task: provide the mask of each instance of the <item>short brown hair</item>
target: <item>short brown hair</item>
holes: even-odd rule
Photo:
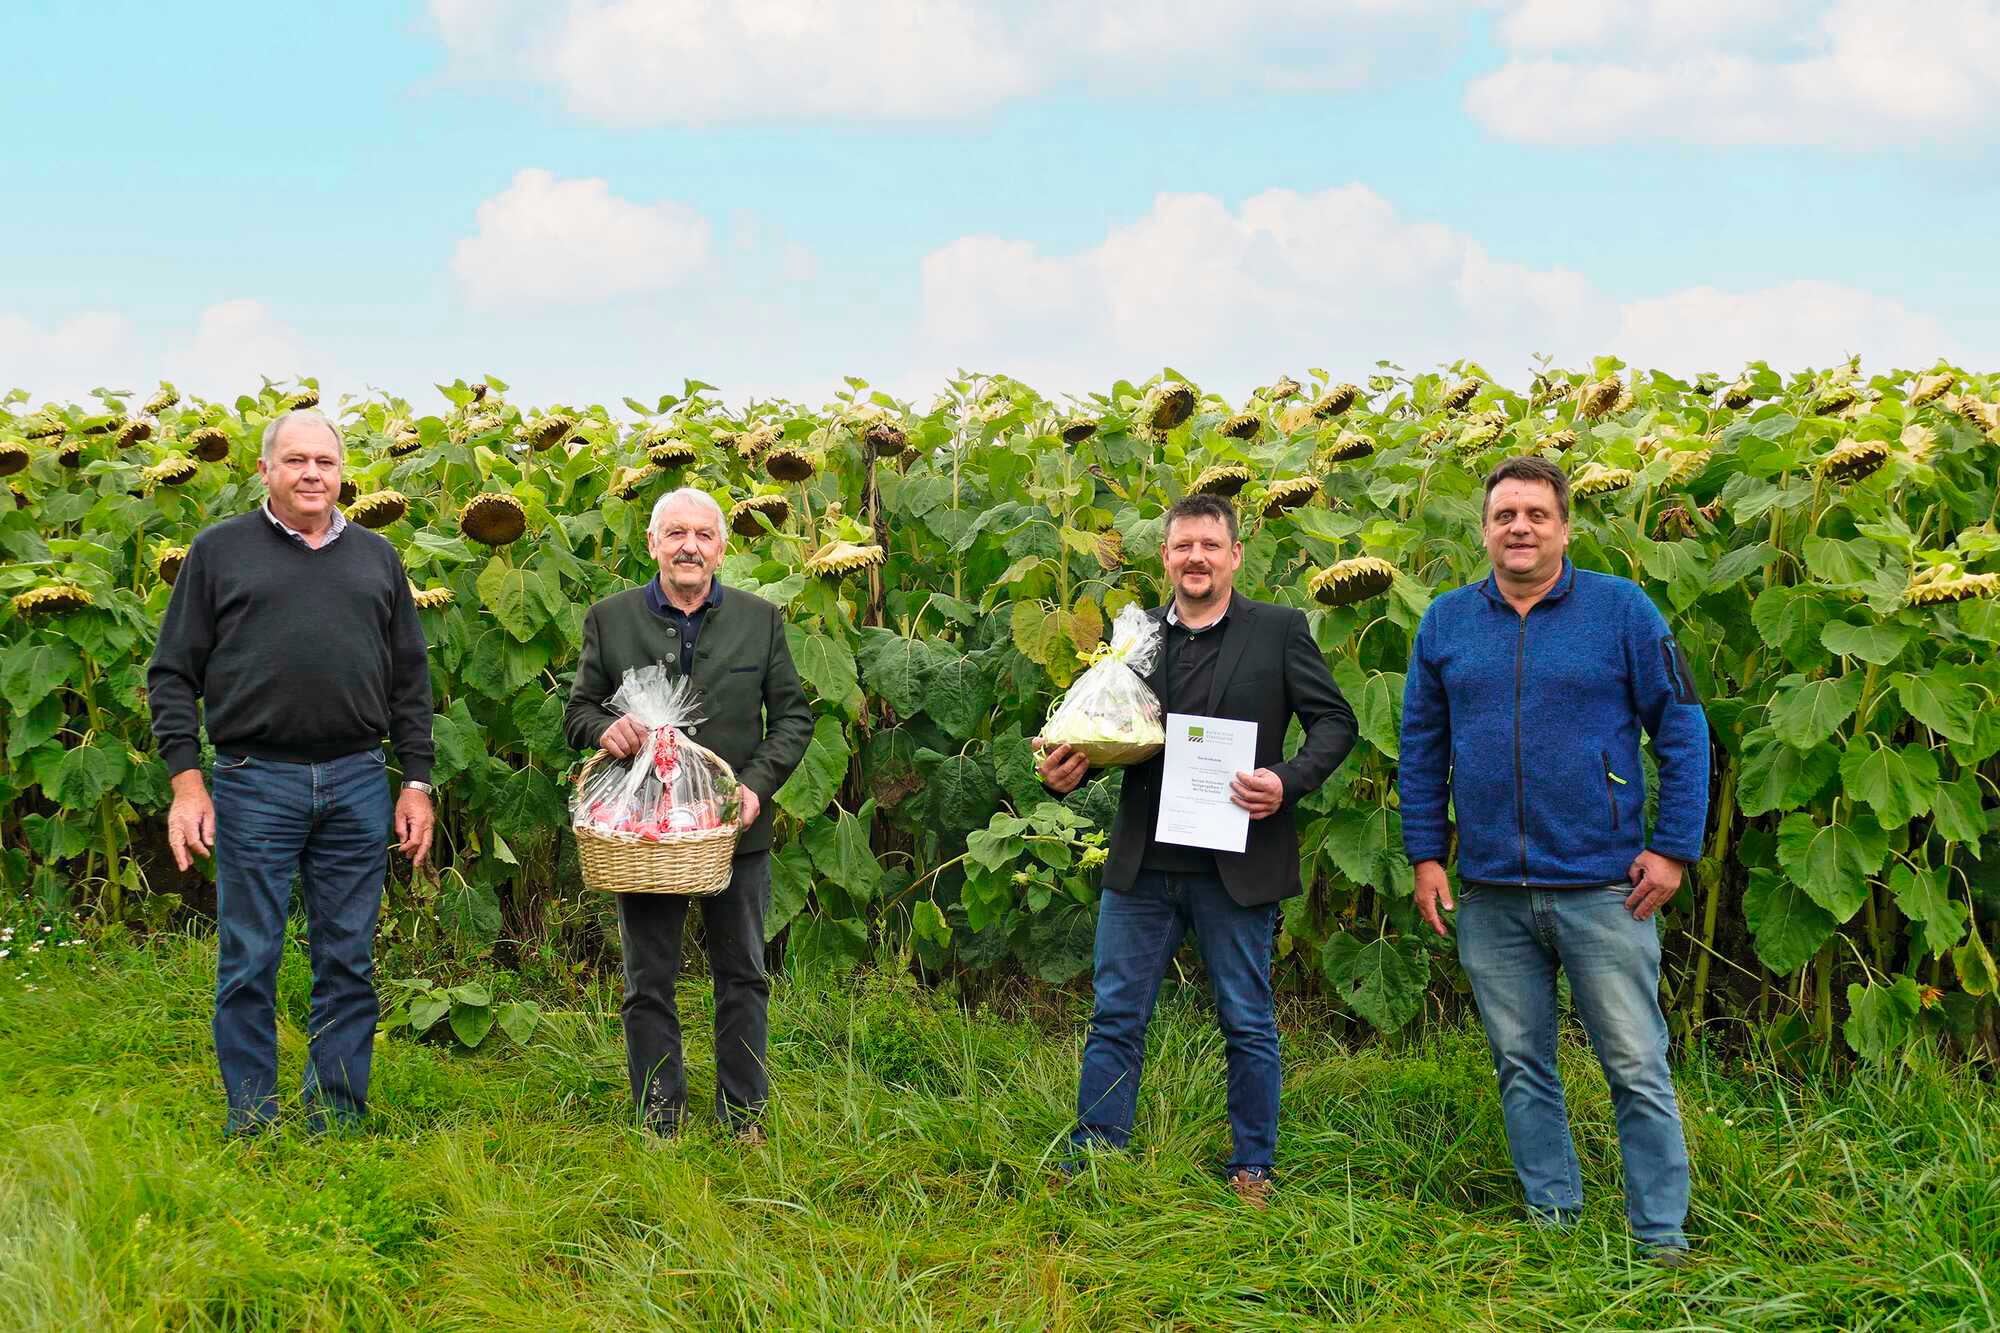
[[[1485,495],[1482,504],[1482,524],[1485,520],[1492,492],[1501,482],[1509,479],[1527,482],[1543,482],[1550,486],[1554,493],[1562,521],[1568,523],[1570,516],[1569,481],[1566,473],[1554,463],[1535,455],[1519,455],[1502,460],[1488,475],[1484,484]]]
[[[1176,519],[1214,518],[1225,524],[1232,545],[1238,540],[1238,515],[1233,503],[1224,497],[1202,493],[1184,495],[1166,511],[1162,532],[1162,542],[1166,540]]]

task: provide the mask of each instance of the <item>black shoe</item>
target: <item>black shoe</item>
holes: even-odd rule
[[[1647,1261],[1660,1268],[1676,1270],[1689,1268],[1694,1264],[1694,1260],[1689,1249],[1684,1246],[1660,1245],[1662,1246],[1642,1246],[1640,1252]]]

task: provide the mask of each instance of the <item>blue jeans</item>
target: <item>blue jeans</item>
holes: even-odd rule
[[[1102,1143],[1121,1148],[1129,1142],[1135,1114],[1147,1030],[1163,977],[1185,934],[1192,928],[1209,974],[1228,1060],[1227,1105],[1235,1149],[1229,1169],[1270,1170],[1275,1150],[1281,1078],[1271,979],[1271,957],[1277,909],[1273,906],[1246,908],[1233,901],[1218,875],[1141,871],[1132,893],[1106,890],[1100,898],[1094,961],[1095,1004],[1082,1061],[1074,1145]]]
[[[1660,948],[1656,921],[1637,921],[1624,905],[1631,886],[1620,884],[1591,889],[1546,891],[1466,886],[1460,897],[1456,925],[1460,960],[1472,984],[1498,1076],[1510,1153],[1530,1211],[1544,1219],[1567,1223],[1582,1207],[1582,1184],[1557,1067],[1557,968],[1568,974],[1574,1003],[1612,1093],[1625,1177],[1628,1222],[1636,1239],[1653,1246],[1682,1247],[1689,1195],[1689,1163],[1667,1057],[1668,1031],[1659,1001]]]
[[[312,970],[309,1058],[302,1093],[312,1128],[324,1128],[328,1111],[344,1122],[363,1116],[379,1005],[372,979],[372,944],[383,891],[394,806],[380,747],[319,764],[297,764],[218,752],[212,777],[219,950],[213,1036],[227,1101],[227,1134],[259,1129],[277,1118],[275,991],[295,873],[302,883]]]

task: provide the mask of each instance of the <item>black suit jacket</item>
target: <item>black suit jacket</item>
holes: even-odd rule
[[[1294,812],[1297,800],[1321,786],[1350,752],[1357,734],[1354,714],[1331,676],[1302,611],[1233,594],[1230,606],[1231,623],[1216,660],[1211,696],[1203,708],[1194,701],[1175,700],[1174,711],[1257,722],[1256,763],[1281,777],[1285,801],[1275,813],[1250,823],[1245,852],[1215,852],[1219,872],[1232,898],[1246,907],[1269,904],[1301,892],[1298,841]],[[1157,822],[1163,755],[1126,770],[1102,882],[1105,888],[1128,891],[1136,879],[1148,839]],[[1302,746],[1289,760],[1281,755],[1288,724],[1295,714],[1306,732]],[[1161,652],[1147,683],[1160,692],[1165,652]],[[1164,623],[1166,606],[1147,613]]]

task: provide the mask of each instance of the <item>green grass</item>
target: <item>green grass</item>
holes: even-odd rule
[[[1067,1125],[1085,1011],[1081,1000],[1026,1000],[973,1014],[879,978],[815,992],[780,982],[774,999],[772,1143],[741,1153],[703,1116],[680,1144],[653,1148],[630,1129],[615,994],[589,993],[549,1020],[528,1045],[466,1055],[396,1040],[378,1047],[370,1127],[360,1136],[313,1138],[294,1122],[263,1142],[224,1145],[208,1026],[213,944],[175,937],[113,956],[54,949],[0,976],[0,1325],[25,1328],[1301,1328],[1993,1328],[2000,1325],[2000,1110],[1986,1082],[1928,1061],[1839,1084],[1803,1085],[1763,1072],[1696,1060],[1678,1071],[1693,1156],[1695,1268],[1667,1273],[1635,1258],[1624,1228],[1608,1099],[1587,1051],[1571,1042],[1564,1055],[1590,1203],[1579,1227],[1551,1234],[1519,1222],[1491,1074],[1476,1031],[1448,1031],[1399,1050],[1341,1050],[1302,1008],[1285,1013],[1287,1082],[1278,1199],[1261,1215],[1236,1206],[1214,1173],[1227,1148],[1220,1041],[1198,991],[1170,987],[1156,1025],[1135,1153],[1097,1157],[1092,1173],[1059,1193],[1046,1182]],[[281,983],[283,1086],[294,1101],[303,1047],[304,965],[291,954]],[[683,991],[696,1107],[713,1089],[706,987],[696,981]]]

